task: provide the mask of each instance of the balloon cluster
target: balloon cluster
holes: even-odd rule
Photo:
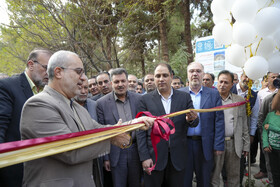
[[[254,80],[258,79],[264,76],[268,71],[276,73],[280,73],[280,0],[213,0],[211,6],[211,10],[213,14],[213,20],[215,24],[212,32],[215,40],[220,44],[228,45],[229,47],[226,49],[225,54],[226,61],[235,66],[242,67],[248,77]]]

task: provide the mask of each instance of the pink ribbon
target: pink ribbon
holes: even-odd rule
[[[156,165],[158,156],[157,145],[160,141],[160,139],[164,139],[164,140],[168,141],[170,135],[175,133],[175,128],[174,124],[171,119],[165,118],[163,117],[166,115],[157,117],[158,116],[153,116],[150,112],[146,111],[142,112],[139,112],[136,116],[136,118],[141,117],[143,114],[149,117],[156,118],[152,127],[151,134],[151,140],[155,155],[155,163],[152,167],[148,168],[150,172],[154,170]],[[173,126],[172,130],[170,129],[169,125]],[[164,131],[163,133],[161,129],[165,130]]]

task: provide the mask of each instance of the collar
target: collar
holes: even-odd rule
[[[229,100],[232,100],[233,96],[232,98],[232,93],[230,92],[226,99],[223,99],[221,96],[221,99],[225,102]]]
[[[171,86],[171,92],[167,99],[165,99],[159,91],[157,88],[157,91],[159,95],[160,95],[162,99],[167,100],[171,99],[171,98],[173,94],[173,88]]]
[[[26,70],[24,73],[27,79],[31,89],[34,95],[37,94],[43,90],[42,88],[38,90],[40,91],[38,93],[37,88],[36,86],[30,78],[26,72]]]
[[[191,87],[189,87],[189,92],[196,95],[195,92],[192,91]],[[198,93],[198,94],[202,92],[203,91],[203,87],[202,85]]]
[[[114,91],[113,92],[113,96],[115,101],[119,100],[120,101]],[[125,96],[126,99],[125,100],[129,99],[129,91],[126,92],[126,98]]]

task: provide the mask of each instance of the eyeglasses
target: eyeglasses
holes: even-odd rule
[[[74,71],[80,76],[82,76],[84,72],[84,69],[82,68],[77,68],[73,69],[75,68],[69,68],[61,67],[59,68],[65,69],[69,69]]]
[[[35,60],[33,60],[33,62],[38,64],[42,66],[46,71],[48,66],[46,65],[44,65]]]

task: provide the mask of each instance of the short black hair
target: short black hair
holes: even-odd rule
[[[169,71],[170,75],[173,75],[173,71],[170,65],[166,63],[161,63],[157,64],[157,65],[154,70],[159,66],[163,66],[167,67],[168,71]]]
[[[234,74],[231,72],[227,70],[223,70],[221,71],[220,71],[218,75],[218,80],[220,76],[220,75],[225,74],[226,75],[230,75],[231,79],[232,77],[232,83],[234,79]]]
[[[212,73],[206,73],[204,74],[209,74],[214,82],[215,79],[215,75]]]
[[[112,70],[110,76],[111,81],[114,74],[115,75],[120,75],[124,73],[126,77],[126,79],[128,79],[128,75],[127,71],[123,68],[116,68]]]
[[[108,75],[109,79],[110,78],[110,74],[106,71],[102,71],[104,72],[99,72],[96,76],[96,80],[97,78],[97,77],[104,74]]]

